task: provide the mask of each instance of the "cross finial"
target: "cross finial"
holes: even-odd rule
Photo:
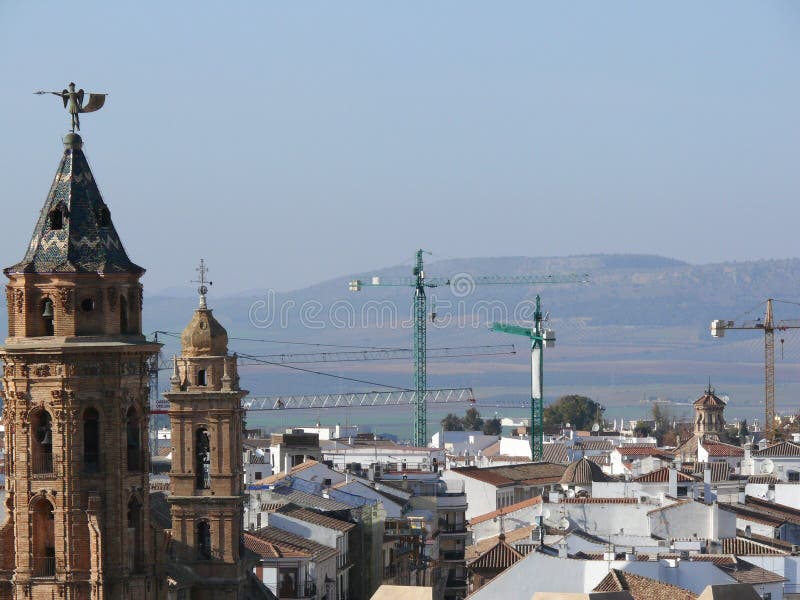
[[[708,384],[707,393],[713,395],[715,390],[714,389],[712,386],[710,377],[709,375]]]
[[[198,280],[194,280],[191,282],[200,284],[197,289],[199,296],[199,309],[207,309],[206,299],[206,295],[208,292],[208,287],[214,283],[206,279],[206,274],[208,273],[208,269],[204,263],[204,259],[200,258],[200,266],[195,269],[199,273]]]

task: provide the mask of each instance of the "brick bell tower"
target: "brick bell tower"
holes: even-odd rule
[[[64,154],[22,262],[6,269],[9,337],[0,352],[5,367],[3,376],[7,487],[7,520],[0,525],[0,598],[88,600],[147,599],[163,596],[155,578],[154,537],[150,526],[147,446],[148,414],[147,360],[160,346],[147,342],[142,334],[142,269],[129,260],[84,155],[80,136],[71,132],[64,139]]]
[[[171,506],[172,537],[176,561],[193,569],[199,580],[193,591],[192,599],[207,600],[221,599],[232,600],[244,598],[247,570],[239,552],[243,526],[243,412],[241,402],[247,391],[240,390],[236,355],[228,356],[228,334],[206,306],[206,267],[201,259],[200,268],[199,306],[181,336],[182,352],[181,357],[174,357],[170,391],[164,395],[169,402],[172,448],[169,502]]]

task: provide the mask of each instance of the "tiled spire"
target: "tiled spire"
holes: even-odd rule
[[[78,134],[67,134],[64,139],[64,154],[34,231],[25,256],[21,262],[6,269],[6,273],[143,273],[144,269],[130,261],[111,220],[109,210],[102,198],[82,149],[82,140]]]

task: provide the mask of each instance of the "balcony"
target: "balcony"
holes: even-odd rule
[[[444,520],[439,520],[439,532],[442,534],[467,534],[466,524],[465,522],[457,523],[451,523]]]
[[[34,556],[32,559],[33,573],[33,577],[40,578],[55,578],[56,570],[55,556]]]
[[[467,582],[466,578],[452,577],[448,577],[446,584],[446,588],[467,588]]]
[[[53,455],[50,452],[33,455],[32,460],[32,473],[34,479],[46,479],[55,478]]]
[[[447,561],[465,561],[465,554],[464,550],[445,550],[440,552],[440,556],[442,560]]]

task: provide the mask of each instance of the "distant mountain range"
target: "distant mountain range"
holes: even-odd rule
[[[763,337],[757,332],[732,332],[721,341],[709,336],[709,322],[715,318],[734,319],[763,317],[763,301],[769,297],[800,303],[800,258],[694,265],[654,255],[594,255],[540,258],[518,257],[455,259],[432,262],[426,266],[426,276],[456,277],[465,285],[465,289],[434,288],[429,290],[429,312],[437,312],[436,322],[429,324],[428,347],[443,347],[516,344],[517,355],[430,361],[429,387],[473,386],[481,399],[527,395],[529,382],[526,339],[488,332],[490,320],[522,322],[531,317],[532,299],[539,293],[557,336],[557,347],[546,354],[546,391],[549,398],[569,390],[596,396],[610,406],[629,406],[641,399],[658,396],[684,401],[700,395],[709,377],[737,403],[756,414],[763,374]],[[411,264],[337,278],[291,292],[276,293],[267,289],[220,297],[213,289],[208,302],[231,336],[230,349],[252,355],[347,350],[335,346],[411,348],[410,312],[413,292],[411,287],[367,287],[359,293],[348,292],[348,280],[379,276],[384,281],[411,276]],[[367,385],[273,367],[243,370],[243,385],[260,394],[372,389]],[[180,333],[197,302],[189,287],[168,295],[145,295],[145,329]],[[411,388],[411,360],[340,363],[307,367],[358,379]],[[789,403],[800,390],[800,344],[797,333],[785,332],[778,340],[778,403]],[[588,284],[525,286],[486,285],[470,288],[470,278],[482,275],[552,274],[557,273],[588,273]],[[777,303],[776,318],[800,318],[799,304]],[[177,339],[162,335],[167,354],[177,351]],[[279,340],[290,343],[247,341],[260,339]]]

